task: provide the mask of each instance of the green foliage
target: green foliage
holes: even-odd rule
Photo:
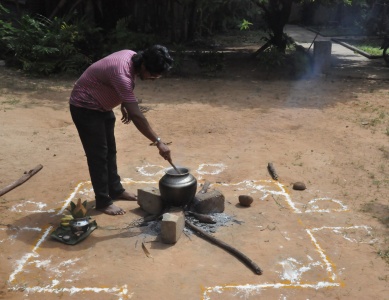
[[[365,38],[366,39],[354,40],[351,39],[347,40],[342,40],[349,44],[371,55],[375,55],[380,56],[383,54],[383,49],[381,48],[382,44],[382,39],[372,38],[371,39]]]
[[[155,43],[156,39],[157,38],[153,35],[134,32],[129,30],[130,18],[122,18],[117,21],[116,26],[107,36],[107,42],[104,48],[105,55],[109,54],[113,52],[125,49],[139,50],[144,49],[150,46]]]
[[[285,33],[283,32],[279,41],[276,41],[276,37],[274,33],[272,31],[268,30],[266,30],[267,36],[263,37],[262,40],[263,40],[267,43],[269,42],[271,45],[277,47],[279,51],[284,52],[288,46],[290,46],[294,44],[294,40],[289,36]]]
[[[0,59],[3,59],[7,58],[5,57],[10,54],[10,52],[4,39],[6,37],[11,34],[13,34],[14,28],[11,23],[5,20],[7,15],[9,14],[9,11],[0,4]]]
[[[242,30],[249,30],[251,25],[252,25],[254,24],[250,22],[245,19],[244,18],[242,22],[239,26],[241,31]]]
[[[389,264],[389,249],[385,250],[380,250],[378,253],[379,256],[385,261]]]
[[[312,60],[310,54],[302,47],[295,44],[290,44],[285,52],[280,51],[276,46],[271,46],[258,57],[260,66],[268,71],[282,72],[285,76],[293,78],[301,78],[310,74],[312,70]]]
[[[73,19],[73,15],[57,18],[50,20],[42,16],[34,18],[29,15],[23,15],[19,20],[15,20],[14,25],[10,22],[3,21],[2,17],[0,21],[0,58],[6,60],[7,65],[17,67],[28,73],[43,75],[62,73],[79,74],[93,62],[110,53],[124,49],[130,49],[137,50],[146,48],[155,42],[155,36],[131,32],[128,28],[128,19],[120,19],[115,29],[107,33],[104,40],[101,33],[101,29],[92,25],[84,19]],[[0,6],[0,13],[7,14],[8,12]]]
[[[0,14],[6,12],[4,13],[9,13],[9,10],[8,10],[3,6],[0,4]]]
[[[67,23],[65,18],[55,18],[51,20],[41,16],[34,18],[28,15],[23,15],[16,23],[15,27],[10,23],[0,22],[0,34],[2,45],[6,51],[5,59],[8,65],[15,66],[29,73],[44,75],[63,72],[68,73],[77,74],[84,70],[92,61],[91,56],[88,55],[88,50],[92,51],[93,47],[88,47],[88,45],[83,45],[88,37],[99,32],[98,28],[87,29],[87,31],[79,31],[89,27],[78,24],[71,24]],[[82,44],[85,49],[79,49]]]
[[[274,46],[271,46],[263,52],[261,54],[259,57],[259,61],[262,66],[267,70],[276,69],[285,66],[286,58],[286,54],[280,51]]]

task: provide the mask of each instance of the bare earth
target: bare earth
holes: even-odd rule
[[[27,78],[3,68],[0,72],[0,187],[5,187],[39,164],[44,168],[28,181],[0,198],[0,299],[293,299],[389,299],[389,266],[382,257],[389,248],[388,234],[389,156],[389,82],[319,76],[299,81],[264,80],[249,72],[231,73],[223,78],[165,78],[152,82],[137,82],[136,94],[150,110],[145,115],[165,142],[171,142],[172,157],[176,165],[188,167],[201,185],[207,180],[226,197],[226,213],[238,221],[217,229],[214,235],[242,252],[262,268],[263,275],[256,275],[244,264],[229,253],[194,234],[183,235],[175,245],[162,244],[157,236],[131,224],[145,215],[135,202],[118,202],[128,213],[114,217],[91,212],[99,227],[84,241],[72,247],[50,239],[50,232],[56,228],[67,204],[79,197],[94,204],[85,157],[68,109],[68,98],[75,78],[64,80]],[[118,121],[116,130],[119,172],[127,190],[136,192],[138,188],[157,187],[164,169],[170,167],[132,124],[124,125]],[[255,199],[251,207],[243,208],[238,203],[238,195],[250,195]],[[268,162],[273,163],[279,176],[279,182],[272,180],[267,170]],[[308,188],[304,191],[292,190],[292,182],[303,181]],[[142,249],[142,241],[150,253],[149,258]]]

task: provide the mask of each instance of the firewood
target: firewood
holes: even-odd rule
[[[25,182],[41,170],[44,167],[41,165],[39,165],[24,174],[23,176],[14,182],[0,190],[0,196],[1,196],[7,193]]]
[[[241,252],[224,242],[219,240],[213,236],[207,233],[191,223],[187,220],[186,219],[185,223],[187,227],[188,227],[202,237],[208,240],[232,254],[248,266],[254,273],[258,275],[262,275],[262,271],[258,265]]]
[[[216,224],[216,223],[212,218],[211,216],[194,212],[190,211],[189,211],[186,213],[194,217],[199,221],[202,223]]]

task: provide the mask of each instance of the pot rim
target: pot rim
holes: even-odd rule
[[[171,168],[165,169],[165,173],[168,175],[173,176],[177,176],[177,177],[185,175],[187,175],[191,172],[190,171],[188,168],[182,167],[177,167],[177,168],[180,172],[180,174],[177,173],[174,169],[175,168]]]

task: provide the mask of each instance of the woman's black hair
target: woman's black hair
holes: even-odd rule
[[[161,74],[168,71],[172,68],[173,60],[169,53],[167,48],[161,45],[154,45],[143,51],[140,51],[135,55],[131,58],[134,64],[135,69],[139,69],[143,63],[145,67],[150,73],[155,74]]]

